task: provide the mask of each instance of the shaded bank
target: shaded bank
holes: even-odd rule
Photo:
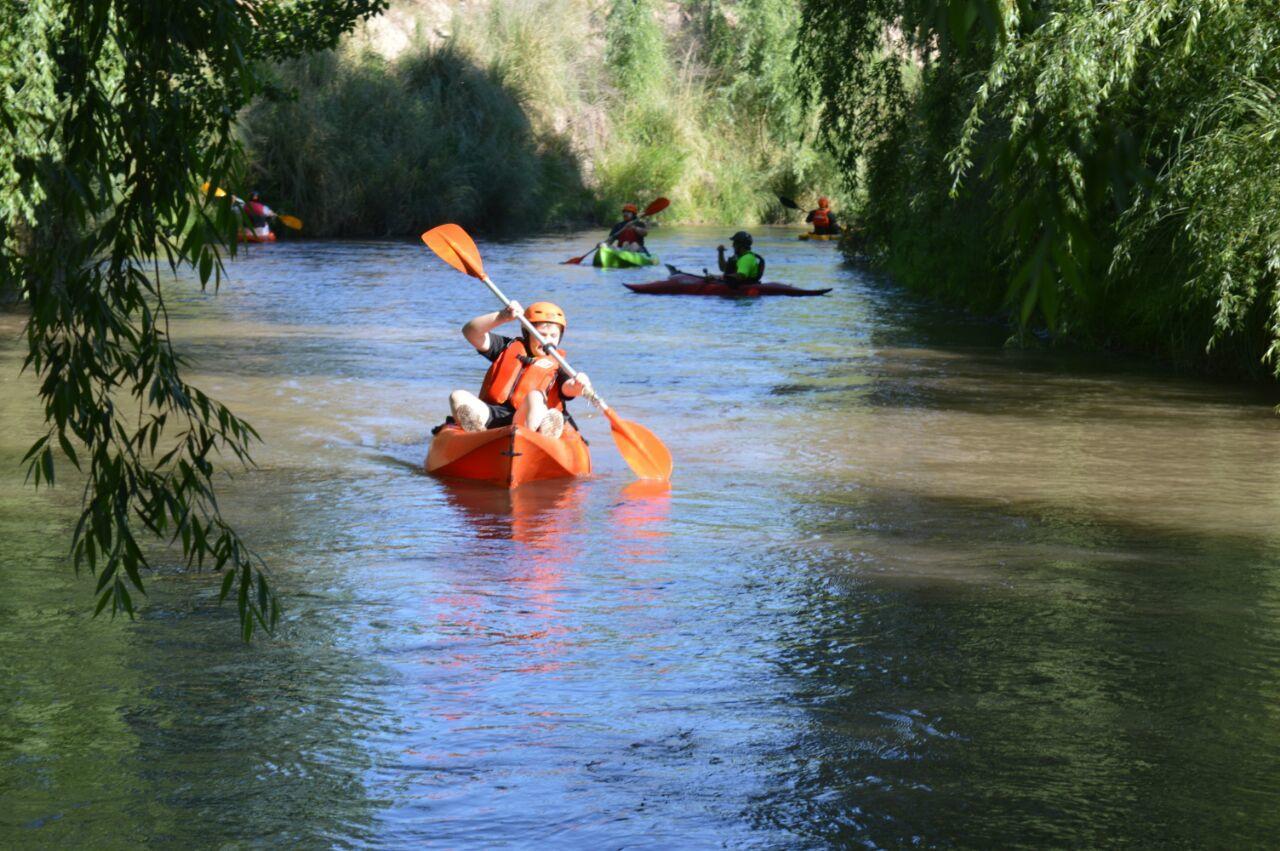
[[[491,232],[510,232],[583,217],[591,205],[577,161],[563,136],[536,134],[522,105],[493,70],[479,67],[456,49],[446,48],[409,53],[391,62],[369,51],[352,57],[330,52],[297,61],[281,71],[299,87],[297,100],[261,103],[248,113],[245,125],[268,198],[288,199],[291,208],[307,212],[309,233],[336,236],[386,236],[414,234],[429,224],[447,220]]]

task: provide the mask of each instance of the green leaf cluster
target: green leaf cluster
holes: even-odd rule
[[[1279,192],[1275,93],[1280,86],[1280,22],[1273,3],[1249,0],[891,0],[823,3],[806,1],[797,61],[825,115],[826,143],[863,190],[864,249],[917,287],[985,309],[1003,305],[1024,329],[1040,326],[1057,336],[1159,352],[1186,362],[1247,373],[1278,370],[1280,207],[1267,201]]]
[[[220,514],[214,486],[216,460],[224,455],[246,464],[257,434],[249,424],[182,378],[183,359],[172,345],[162,282],[184,268],[194,269],[202,285],[220,284],[223,254],[237,226],[228,204],[199,189],[202,180],[231,186],[242,165],[233,118],[264,86],[257,60],[280,60],[327,46],[380,6],[379,0],[237,3],[213,0],[161,4],[98,0],[69,3],[5,1],[0,20],[0,84],[5,96],[0,104],[0,279],[19,289],[30,306],[25,367],[37,374],[48,430],[27,452],[28,475],[37,485],[54,483],[57,454],[83,472],[83,507],[71,546],[75,567],[96,574],[97,609],[134,614],[148,564],[143,537],[154,534],[180,543],[187,563],[223,571],[222,597],[235,592],[244,636],[275,623],[280,610],[262,565]]]

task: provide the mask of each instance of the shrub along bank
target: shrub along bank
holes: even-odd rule
[[[1131,0],[1096,4],[1061,0],[883,0],[804,0],[798,62],[824,118],[825,142],[858,190],[861,248],[908,286],[984,311],[1009,310],[1023,328],[1047,329],[1055,338],[1151,351],[1199,368],[1275,377],[1280,367],[1280,139],[1280,21],[1273,2],[1254,0]]]
[[[720,222],[739,225],[782,218],[775,196],[826,190],[835,178],[834,166],[816,149],[817,125],[807,117],[791,63],[799,21],[798,9],[786,0],[700,1],[673,7],[647,0],[617,0],[601,9],[578,0],[495,0],[486,6],[455,11],[445,38],[428,37],[429,25],[390,59],[367,33],[354,35],[334,51],[278,66],[279,87],[291,96],[261,102],[243,116],[242,128],[262,191],[279,206],[306,211],[311,234],[341,236],[408,235],[446,219],[488,232],[524,233],[543,227],[613,220],[621,203],[665,195],[674,201],[663,220]],[[392,10],[412,13],[411,3]]]

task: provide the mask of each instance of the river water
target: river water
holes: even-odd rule
[[[40,493],[23,486],[18,459],[37,431],[33,379],[19,376],[21,316],[0,315],[0,845],[31,847],[163,845],[659,847],[1270,845],[1280,833],[1280,428],[1267,392],[1172,376],[1143,362],[1004,349],[1002,327],[919,303],[885,280],[840,264],[834,245],[796,243],[794,231],[764,229],[757,239],[773,280],[835,289],[827,298],[744,301],[630,295],[620,284],[662,275],[557,265],[591,244],[591,234],[481,246],[490,275],[516,299],[553,298],[569,312],[568,354],[622,414],[661,435],[676,459],[670,491],[636,486],[612,445],[604,419],[575,403],[597,469],[591,479],[504,492],[430,479],[419,468],[451,388],[476,388],[485,365],[457,332],[466,319],[496,307],[484,287],[446,267],[419,243],[283,243],[247,251],[216,298],[181,282],[172,289],[176,332],[196,382],[246,416],[264,436],[256,467],[223,484],[225,510],[272,568],[286,609],[278,636],[240,644],[232,606],[216,606],[216,578],[174,570],[176,554],[162,549],[138,620],[92,619],[92,579],[73,576],[64,557],[79,494],[73,481]],[[652,247],[686,269],[712,265],[720,229],[660,229]]]

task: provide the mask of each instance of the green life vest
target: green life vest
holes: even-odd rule
[[[738,276],[745,279],[754,280],[758,280],[760,276],[760,269],[761,261],[759,256],[753,252],[749,252],[736,258],[735,271]]]

